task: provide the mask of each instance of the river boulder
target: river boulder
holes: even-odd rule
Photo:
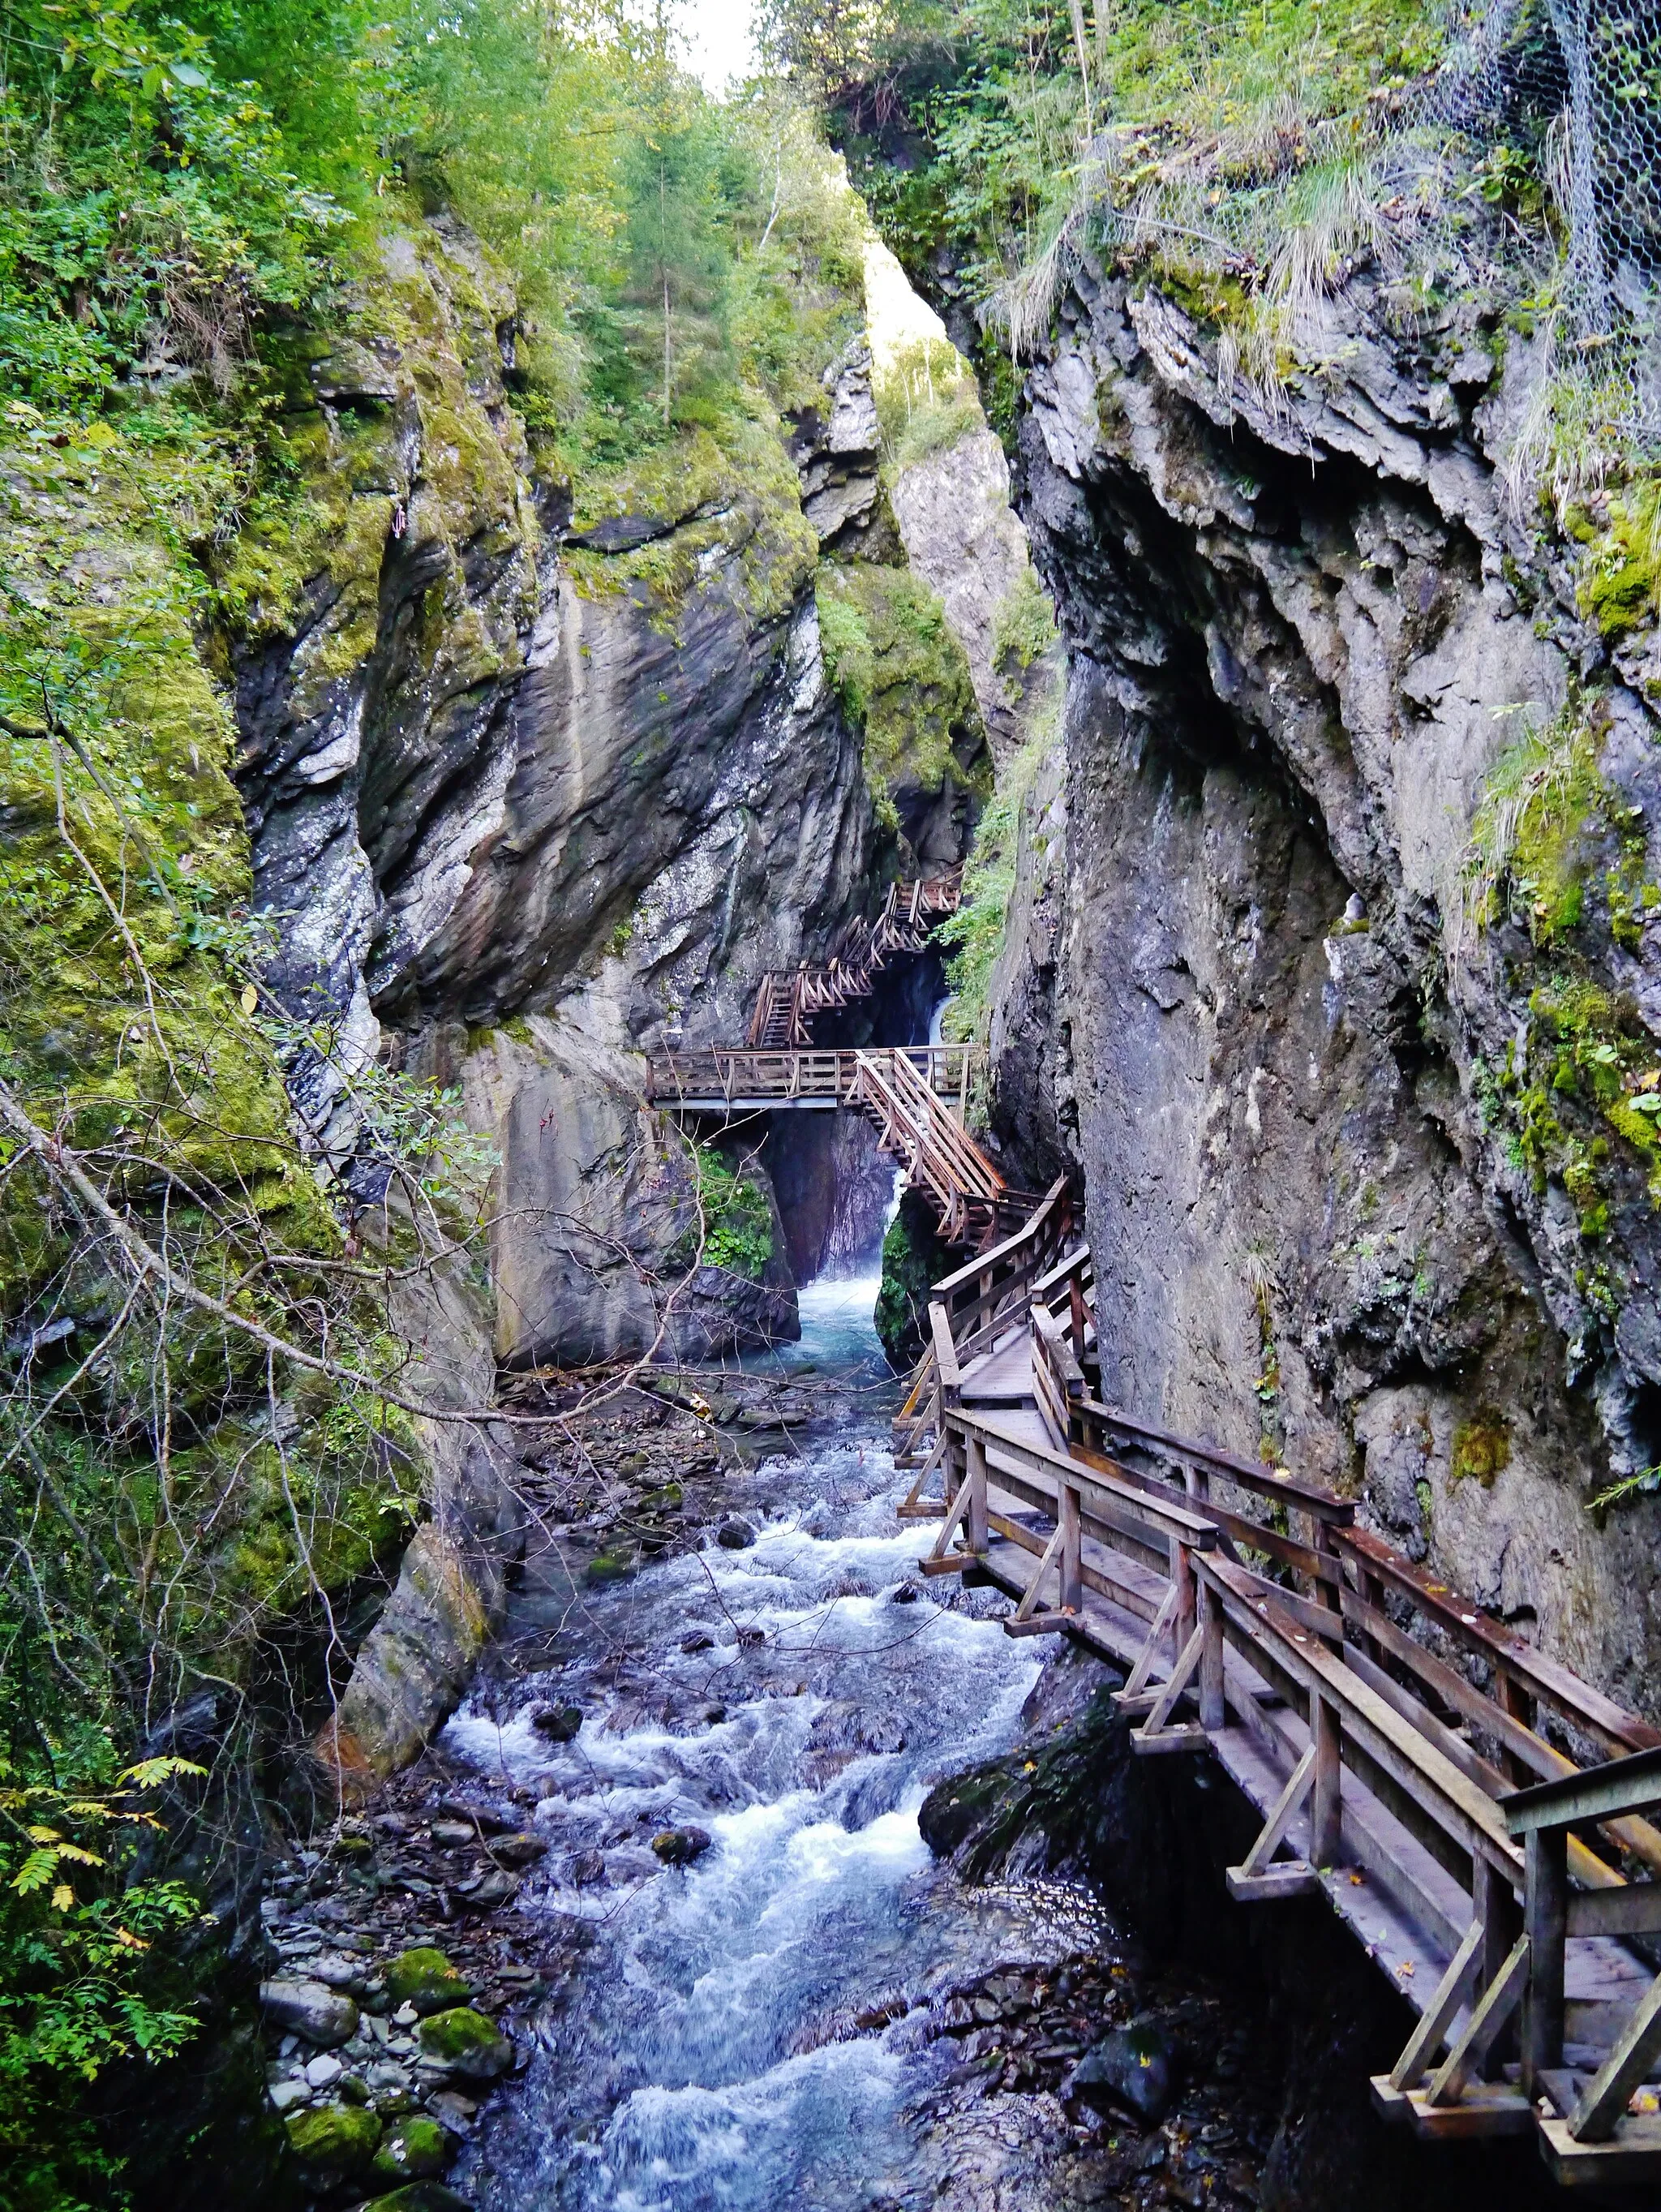
[[[359,2008],[353,1998],[311,1980],[270,1980],[260,1984],[260,2002],[270,2021],[324,2050],[349,2042],[359,2026]]]
[[[1076,2099],[1093,2106],[1108,2106],[1124,2111],[1147,2126],[1156,2126],[1169,2109],[1176,2094],[1179,2056],[1175,2044],[1156,2023],[1140,2020],[1108,2033],[1082,2059],[1062,2086],[1063,2099]]]

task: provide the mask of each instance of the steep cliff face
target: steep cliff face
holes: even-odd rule
[[[1218,365],[1215,343],[1169,299],[1085,265],[1026,385],[1021,432],[1025,514],[1070,651],[1064,776],[1040,777],[1028,806],[995,1019],[995,1126],[1037,1179],[1068,1156],[1082,1168],[1098,1273],[1106,1392],[1149,1417],[1289,1459],[1358,1493],[1376,1524],[1594,1676],[1653,1708],[1661,1641],[1649,1568],[1655,1506],[1588,1510],[1600,1492],[1661,1460],[1661,1326],[1646,1091],[1661,1025],[1661,950],[1646,920],[1660,864],[1654,718],[1507,507],[1494,466],[1538,367],[1530,348],[1458,304],[1428,333],[1401,331],[1361,282],[1334,304],[1324,374],[1295,380],[1273,407]]]

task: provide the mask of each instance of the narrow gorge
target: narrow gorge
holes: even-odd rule
[[[1661,1622],[1652,1562],[1661,1483],[1661,41],[1603,0],[884,1],[866,11],[535,9],[56,8],[19,0],[1,56],[0,515],[0,2212],[288,2211],[988,2212],[1009,2205],[1379,2212],[1407,2203],[1640,2202],[1660,2172]]]

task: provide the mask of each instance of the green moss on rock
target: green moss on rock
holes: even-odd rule
[[[430,2179],[442,2173],[451,2158],[451,2140],[445,2128],[438,2122],[421,2114],[397,2120],[386,2133],[369,2167],[372,2179],[395,2184]]]
[[[494,2078],[512,2065],[512,2045],[487,2016],[468,2007],[459,2007],[431,2015],[421,2022],[418,2033],[423,2060],[441,2065],[449,2071],[470,2080],[487,2081]]]
[[[866,777],[880,809],[894,817],[894,801],[905,793],[937,793],[950,782],[985,798],[991,787],[990,765],[966,656],[947,620],[943,605],[929,586],[908,569],[858,562],[821,565],[816,586],[817,611],[827,670],[848,715],[863,734]]]
[[[469,1984],[442,1951],[433,1947],[417,1947],[400,1954],[387,1967],[385,1978],[389,1998],[396,2008],[408,2002],[424,2017],[464,2005],[470,1993]]]
[[[306,2179],[312,2186],[328,2186],[367,2173],[380,2141],[383,2124],[373,2112],[355,2105],[330,2104],[290,2115],[286,2124],[290,2147]]]
[[[1500,1411],[1490,1406],[1483,1406],[1457,1428],[1453,1437],[1450,1473],[1454,1480],[1475,1480],[1485,1489],[1491,1488],[1498,1476],[1511,1462],[1511,1441],[1508,1424]]]

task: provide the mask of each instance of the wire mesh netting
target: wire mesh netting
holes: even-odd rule
[[[1503,198],[1507,169],[1536,176],[1555,220],[1556,255],[1552,289],[1564,352],[1601,391],[1609,426],[1646,444],[1661,436],[1661,15],[1629,0],[1488,0],[1452,48],[1409,131],[1418,139],[1440,126],[1447,149],[1497,199]]]
[[[1072,258],[1088,236],[1179,269],[1212,293],[1240,373],[1272,401],[1288,357],[1320,360],[1331,333],[1327,301],[1359,265],[1377,264],[1422,307],[1481,292],[1501,309],[1527,297],[1546,325],[1553,353],[1546,401],[1585,446],[1634,460],[1661,453],[1661,6],[1652,0],[1446,0],[1438,21],[1427,11],[1422,58],[1361,95],[1314,37],[1308,64],[1294,52],[1263,58],[1257,83],[1246,75],[1238,45],[1197,58],[1179,110],[1161,94],[1141,113],[1119,107],[1081,150],[1078,192],[1061,228],[997,297],[1017,355],[1037,341]]]

